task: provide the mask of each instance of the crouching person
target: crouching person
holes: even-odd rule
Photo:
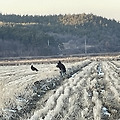
[[[66,74],[66,70],[65,66],[60,62],[62,61],[59,61],[56,67],[57,67],[61,70],[60,71],[61,76],[64,76]]]

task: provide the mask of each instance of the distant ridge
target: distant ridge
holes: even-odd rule
[[[9,57],[30,56],[41,56],[62,55],[80,54],[89,53],[101,53],[120,52],[120,23],[116,21],[91,14],[76,14],[56,15],[40,16],[36,15],[32,16],[26,15],[20,16],[22,15],[17,15],[13,14],[9,15],[5,15],[0,13],[0,57]]]

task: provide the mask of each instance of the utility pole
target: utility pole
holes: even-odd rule
[[[86,35],[85,37],[85,54],[87,54],[87,50],[86,41]]]
[[[48,47],[50,45],[49,40],[48,38]]]

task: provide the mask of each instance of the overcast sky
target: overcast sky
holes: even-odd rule
[[[92,13],[92,14],[108,18],[113,19],[119,20],[120,22],[120,0],[0,0],[0,12],[4,14],[12,14],[27,15],[25,14],[32,15],[40,15],[57,14],[71,14]]]

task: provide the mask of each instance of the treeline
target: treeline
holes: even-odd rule
[[[61,44],[61,42],[56,41],[54,38],[54,37],[47,33],[47,31],[51,31],[49,27],[49,19],[45,17],[36,16],[36,17],[31,16],[9,15],[4,15],[0,14],[0,44],[0,55],[1,57],[16,56],[37,56],[42,55],[42,56],[46,55],[50,55],[59,54],[59,50],[58,46],[62,45]],[[39,21],[39,25],[38,23]]]
[[[84,53],[85,51],[85,40],[86,42],[86,48],[88,53],[113,52],[120,52],[120,23],[115,21],[91,14],[87,14],[83,13],[83,14],[64,15],[60,15],[38,16],[33,16],[23,15],[25,16],[11,14],[13,15],[6,15],[0,14],[0,57],[29,56],[40,56],[66,54],[77,54]]]

